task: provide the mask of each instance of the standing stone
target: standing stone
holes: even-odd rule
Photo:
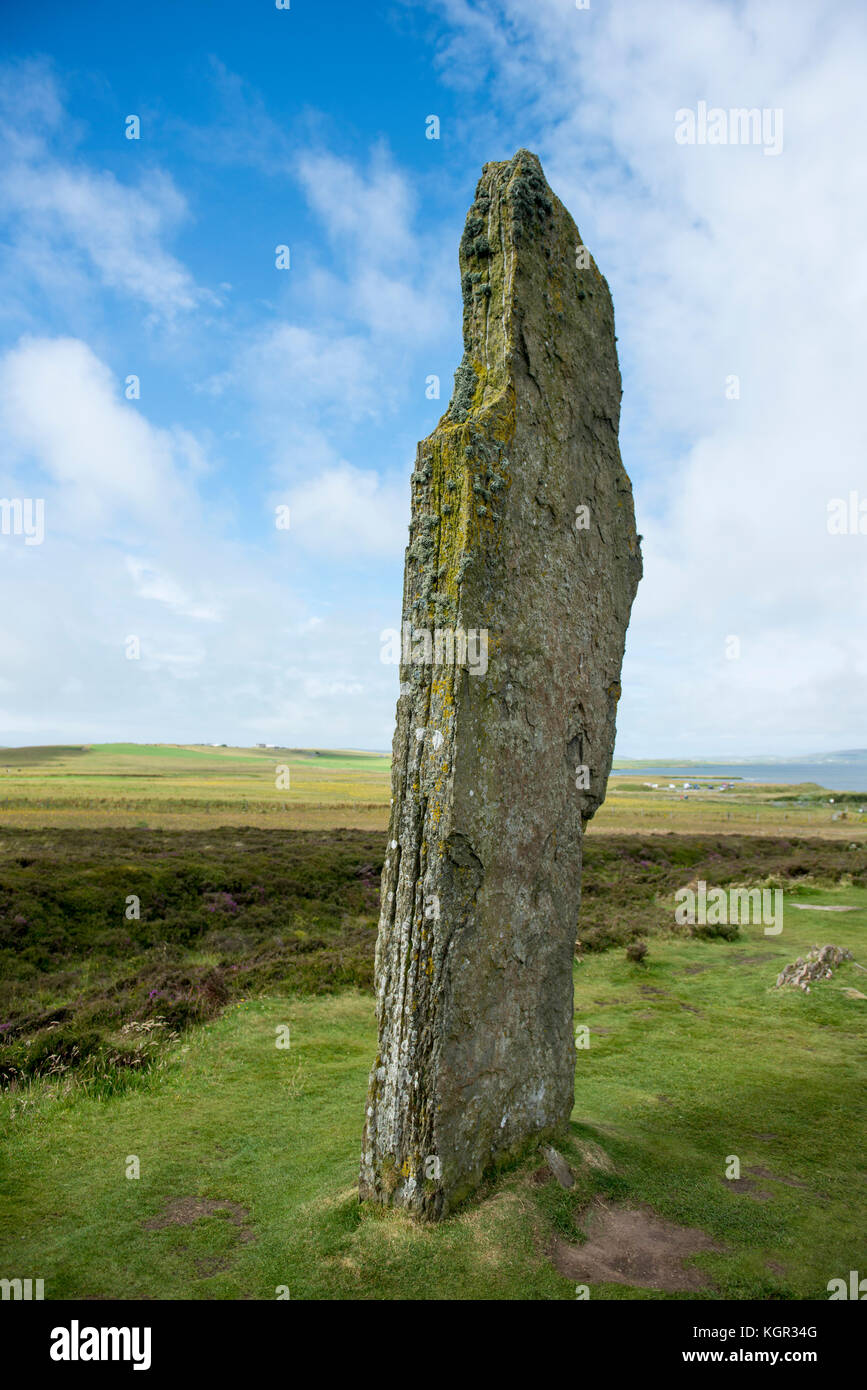
[[[405,570],[400,694],[393,748],[393,800],[376,957],[379,1051],[370,1077],[359,1195],[436,1220],[469,1195],[487,1173],[564,1129],[574,1102],[573,959],[579,904],[583,827],[603,799],[611,763],[626,628],[642,568],[631,489],[617,446],[621,391],[610,293],[568,213],[548,186],[536,155],[521,149],[510,161],[485,165],[460,245],[465,347],[450,405],[435,430],[418,448]]]

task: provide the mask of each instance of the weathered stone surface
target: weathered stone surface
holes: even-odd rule
[[[625,632],[642,567],[631,490],[617,447],[621,391],[610,293],[567,211],[549,189],[536,156],[521,149],[511,161],[485,165],[461,243],[465,350],[451,402],[435,431],[418,449],[404,587],[404,654],[393,751],[393,806],[384,873],[376,968],[379,1052],[371,1074],[360,1178],[360,1196],[438,1219],[473,1191],[487,1171],[562,1130],[573,1105],[572,962],[578,914],[583,826],[603,798],[611,761]],[[460,630],[487,631],[487,661],[482,636],[461,649]],[[456,632],[456,654],[450,662],[447,636],[435,641],[434,630]]]
[[[567,1163],[557,1150],[548,1145],[543,1145],[541,1151],[551,1172],[561,1187],[565,1189],[571,1189],[574,1185],[574,1177]]]
[[[819,980],[832,978],[833,970],[841,965],[844,961],[853,959],[852,952],[847,949],[828,944],[821,947],[814,947],[806,957],[800,957],[793,963],[786,966],[779,974],[776,981],[777,988],[789,985],[810,993],[810,985]]]

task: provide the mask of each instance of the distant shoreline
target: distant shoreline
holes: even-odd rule
[[[796,785],[811,784],[823,790],[862,793],[867,799],[867,764],[857,760],[833,762],[808,762],[799,760],[772,762],[712,762],[684,761],[635,763],[617,760],[612,766],[612,776],[619,775],[659,779],[697,780],[754,785]]]
[[[644,759],[615,756],[613,762],[614,768],[627,769],[717,767],[736,767],[759,766],[763,767],[800,765],[809,766],[827,766],[862,764],[867,768],[867,749],[827,752],[808,755],[779,756],[775,755],[725,756],[653,758]]]

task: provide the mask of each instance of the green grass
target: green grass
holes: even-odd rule
[[[267,749],[118,743],[71,747],[0,748],[0,816],[6,825],[24,828],[67,827],[129,827],[186,830],[234,826],[309,829],[345,828],[387,830],[391,794],[389,754],[354,750]],[[612,776],[605,802],[589,827],[590,835],[650,832],[822,836],[847,842],[867,840],[867,818],[858,812],[866,797],[853,793],[831,793],[806,785],[800,788],[742,784],[725,792],[694,787],[686,797],[681,788],[649,790],[645,779],[622,771]],[[289,786],[277,785],[277,767],[289,768]]]
[[[0,1081],[73,1068],[86,1073],[101,1094],[115,1090],[129,1074],[162,1059],[161,1039],[217,1012],[228,1000],[268,987],[311,993],[371,984],[377,916],[381,838],[354,832],[283,832],[236,829],[212,833],[109,830],[6,831],[0,843]]]
[[[212,831],[61,830],[6,830],[0,840],[0,1081],[75,1069],[101,1095],[117,1092],[135,1072],[161,1062],[170,1036],[217,1013],[226,1003],[254,992],[319,993],[372,984],[382,839],[370,832],[217,828]],[[690,881],[794,884],[806,879],[867,885],[864,851],[824,840],[778,841],[750,837],[610,836],[587,840],[580,930],[581,952],[594,952],[671,929],[674,891]],[[137,898],[139,916],[127,917],[128,903]]]
[[[184,829],[268,824],[279,828],[386,827],[390,794],[390,758],[385,754],[348,750],[250,749],[114,743],[77,748],[33,748],[0,750],[0,815],[6,825],[24,827],[123,827]]]
[[[787,911],[783,935],[769,939],[752,926],[736,942],[704,941],[667,933],[652,935],[646,965],[629,964],[621,949],[586,954],[575,968],[576,1022],[590,1026],[591,1047],[578,1052],[575,1112],[564,1149],[579,1177],[572,1192],[530,1180],[538,1161],[518,1165],[468,1207],[437,1228],[417,1227],[400,1215],[359,1208],[354,1194],[367,1076],[376,1044],[372,996],[359,990],[312,998],[284,991],[239,1000],[167,1046],[159,1066],[107,1100],[99,1100],[69,1074],[34,1080],[0,1098],[3,1185],[0,1194],[0,1264],[5,1274],[45,1278],[47,1297],[269,1299],[284,1284],[294,1299],[571,1299],[575,1286],[555,1272],[546,1250],[555,1233],[579,1242],[582,1215],[595,1197],[646,1205],[675,1222],[700,1227],[725,1249],[695,1257],[712,1281],[704,1298],[827,1298],[826,1282],[864,1264],[862,1166],[864,1001],[850,995],[867,977],[850,963],[806,994],[772,989],[779,967],[821,940],[849,946],[864,966],[867,888],[844,883],[835,887],[788,886],[787,901],[856,905],[850,914]],[[734,1191],[723,1179],[726,1158],[731,1155],[803,1186],[757,1177],[769,1200]],[[182,1224],[150,1225],[180,1200],[197,1198],[236,1204]],[[594,1300],[660,1296],[652,1291],[611,1284],[591,1287]],[[608,1170],[581,1160],[589,1141],[607,1155]],[[292,1047],[277,1049],[275,1029],[288,1023]],[[129,1154],[141,1160],[139,1180],[124,1176]],[[610,858],[595,869],[615,883],[615,860]]]

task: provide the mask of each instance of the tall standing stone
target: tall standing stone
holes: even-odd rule
[[[436,1220],[477,1187],[484,1174],[564,1127],[574,1104],[573,959],[577,931],[583,827],[603,799],[611,762],[626,628],[642,568],[631,489],[617,446],[621,391],[610,293],[567,211],[550,190],[536,155],[521,149],[510,161],[485,165],[460,245],[465,349],[450,405],[432,435],[418,446],[405,570],[400,694],[393,748],[393,800],[376,957],[379,1052],[370,1076],[359,1195]]]

